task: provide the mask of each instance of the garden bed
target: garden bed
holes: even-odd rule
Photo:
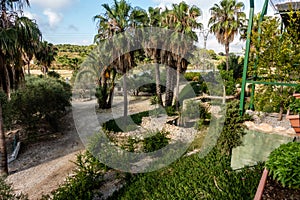
[[[295,189],[285,188],[280,184],[269,176],[268,175],[267,180],[263,193],[262,198],[262,200],[295,200],[300,199],[300,191],[299,189]]]

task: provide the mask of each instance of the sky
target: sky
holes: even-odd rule
[[[103,1],[105,0],[29,0],[31,5],[30,7],[24,9],[24,15],[32,19],[35,19],[43,35],[43,39],[54,44],[70,44],[87,45],[92,44],[95,35],[97,31],[97,23],[93,20],[93,16],[105,13],[101,6],[101,5],[105,3],[112,5],[112,0]],[[205,29],[207,29],[207,22],[210,16],[209,10],[215,3],[219,3],[221,0],[186,0],[184,1],[190,5],[196,5],[202,10],[203,14],[199,21],[203,23]],[[147,10],[148,7],[162,7],[169,6],[173,3],[178,3],[183,0],[127,0],[133,7],[137,6]],[[208,34],[207,49],[212,49],[218,52],[224,52],[224,47],[218,43],[213,34]],[[236,39],[230,44],[230,52],[242,52],[242,48],[244,48],[245,44],[244,42],[238,40],[238,35]],[[263,6],[264,0],[255,0],[255,13],[260,12]],[[248,16],[249,12],[249,0],[241,0],[245,5],[245,9],[244,11]],[[203,37],[200,33],[198,47],[204,47]],[[268,15],[273,15],[274,13],[271,7],[269,7]]]

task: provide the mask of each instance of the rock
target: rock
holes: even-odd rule
[[[273,127],[270,125],[266,123],[262,123],[258,125],[257,128],[259,130],[263,132],[265,132],[269,133],[273,131]]]
[[[295,135],[296,134],[294,129],[293,128],[289,128],[286,132],[288,134]]]
[[[255,126],[254,122],[250,121],[245,121],[244,123],[248,129],[252,130],[256,128],[256,124]]]
[[[280,134],[284,135],[286,133],[287,129],[283,127],[277,126],[279,127],[275,127],[273,130],[274,132]]]

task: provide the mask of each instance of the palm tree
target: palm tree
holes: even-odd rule
[[[197,35],[194,30],[197,29],[202,29],[202,24],[198,22],[198,18],[202,14],[200,9],[195,6],[190,6],[184,2],[177,4],[173,4],[171,10],[166,9],[164,13],[163,25],[174,31],[171,37],[171,48],[173,53],[168,52],[164,52],[164,56],[161,57],[171,66],[175,64],[176,70],[176,83],[175,102],[177,109],[179,106],[178,102],[179,88],[179,83],[180,73],[186,70],[188,63],[186,59],[193,47],[193,42],[198,40]],[[170,67],[167,67],[166,99],[165,102],[166,106],[172,105],[173,94],[174,86],[174,75],[171,74],[172,70]]]
[[[10,97],[11,89],[15,89],[24,78],[23,70],[22,68],[24,64],[22,57],[29,51],[26,47],[29,41],[38,41],[40,38],[40,32],[38,31],[36,23],[29,19],[24,17],[20,16],[17,11],[22,10],[23,6],[29,6],[29,0],[1,0],[0,3],[0,70],[0,89],[6,93],[9,99]],[[6,148],[4,131],[3,127],[2,104],[0,101],[0,175],[8,174]]]
[[[156,8],[150,7],[148,9],[148,21],[147,26],[150,27],[150,31],[149,35],[147,39],[147,44],[145,44],[145,52],[146,56],[151,58],[153,61],[155,65],[155,72],[156,88],[156,92],[158,103],[159,104],[163,106],[162,96],[161,89],[159,62],[160,53],[160,49],[158,49],[158,44],[161,43],[162,36],[157,33],[154,28],[156,27],[160,27],[161,25],[161,18],[162,20],[161,13],[161,8],[157,7]]]
[[[217,38],[218,42],[225,46],[226,58],[226,69],[228,72],[229,68],[229,47],[230,43],[234,40],[234,37],[243,26],[243,22],[245,22],[246,15],[245,14],[245,13],[241,11],[244,9],[244,3],[240,2],[238,2],[235,0],[221,0],[220,5],[216,4],[211,8],[210,7],[211,16],[208,24],[210,28],[210,32],[215,34],[216,38]]]
[[[37,52],[35,54],[36,58],[38,61],[42,66],[42,71],[45,75],[48,71],[49,66],[50,67],[52,62],[55,60],[55,56],[57,55],[58,49],[51,43],[46,42],[48,41],[44,41],[39,43]]]
[[[95,38],[97,41],[101,41],[105,40],[110,39],[116,44],[112,52],[112,57],[117,59],[111,62],[114,66],[117,72],[123,74],[124,106],[124,118],[128,115],[127,89],[127,85],[126,80],[128,70],[135,66],[134,57],[134,52],[130,51],[132,45],[130,40],[123,35],[119,35],[119,37],[113,37],[120,33],[124,33],[132,28],[136,28],[138,26],[143,24],[142,22],[145,17],[141,9],[139,8],[133,8],[124,0],[119,0],[121,1],[114,0],[114,3],[111,7],[107,4],[102,4],[102,6],[105,10],[105,15],[96,15],[93,20],[98,20],[98,33]],[[131,34],[127,34],[126,37],[131,37]],[[121,52],[126,52],[122,56]],[[124,45],[124,40],[126,42]]]
[[[188,63],[186,59],[189,53],[193,46],[193,42],[198,40],[197,34],[192,30],[197,29],[202,29],[203,25],[197,21],[202,14],[200,9],[195,6],[191,6],[191,7],[184,2],[180,2],[182,3],[172,5],[172,11],[174,22],[173,20],[174,26],[174,33],[171,41],[176,41],[174,46],[176,54],[174,56],[176,59],[176,67],[177,71],[175,99],[175,103],[177,110],[179,107],[179,89],[180,73],[186,70]]]

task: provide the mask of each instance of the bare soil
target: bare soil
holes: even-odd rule
[[[269,176],[268,175],[262,198],[262,200],[299,200],[300,198],[300,189],[295,189],[285,188],[280,184]]]
[[[60,122],[64,125],[61,132],[45,134],[41,136],[37,135],[36,141],[23,141],[21,144],[21,148],[17,159],[9,164],[9,171],[10,175],[7,177],[6,181],[12,184],[17,194],[20,193],[28,194],[29,199],[40,199],[43,194],[50,194],[53,190],[57,189],[60,184],[62,184],[67,176],[72,173],[73,169],[75,168],[75,164],[70,161],[76,161],[76,154],[80,153],[80,151],[84,151],[84,147],[81,142],[75,128],[72,116],[72,112],[69,112]]]

